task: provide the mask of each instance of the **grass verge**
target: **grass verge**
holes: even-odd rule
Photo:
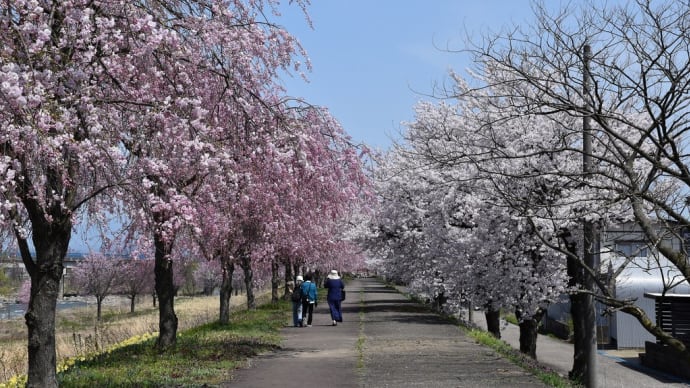
[[[103,306],[103,320],[96,321],[96,303],[89,303],[85,306],[66,309],[57,311],[55,336],[56,346],[56,359],[58,367],[72,360],[96,354],[132,338],[150,334],[158,330],[158,309],[144,299],[140,300],[135,313],[129,313],[129,301],[124,298],[112,296],[107,299],[108,303]],[[9,386],[27,373],[28,358],[27,351],[27,330],[23,319],[0,320],[0,387]],[[182,296],[175,299],[175,310],[179,320],[179,330],[181,331],[217,320],[218,314],[218,296]],[[231,308],[235,309],[246,308],[246,298],[241,295],[231,298]]]
[[[231,315],[231,323],[227,325],[212,323],[206,324],[180,332],[177,339],[177,345],[162,354],[155,347],[155,337],[134,339],[92,357],[82,357],[72,361],[67,369],[59,373],[58,378],[60,387],[212,387],[231,380],[233,369],[244,365],[249,357],[277,348],[281,340],[279,331],[287,322],[290,311],[287,307],[287,301],[274,304],[269,303],[252,310],[237,311]]]
[[[547,368],[540,364],[536,361],[524,355],[504,341],[496,338],[486,331],[474,329],[467,329],[467,334],[481,344],[491,348],[503,357],[519,366],[538,377],[542,381],[551,387],[564,388],[575,388],[580,386],[572,384],[573,382],[554,371]]]
[[[364,323],[365,313],[363,309],[364,308],[363,291],[361,291],[359,296],[360,300],[359,307],[360,305],[359,318],[359,325],[358,336],[356,344],[357,354],[357,370],[359,371],[360,375],[363,374],[363,370],[365,365],[364,358],[364,349],[366,338],[364,334]]]

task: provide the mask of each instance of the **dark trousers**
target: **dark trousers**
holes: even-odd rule
[[[337,322],[342,322],[341,301],[339,300],[330,300],[329,298],[328,302],[331,315],[331,319]]]
[[[307,324],[310,325],[312,324],[313,312],[314,307],[314,303],[307,302],[303,302],[302,311],[302,320],[304,324],[305,318]]]

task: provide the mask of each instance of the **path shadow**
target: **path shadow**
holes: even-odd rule
[[[376,293],[399,294],[400,292],[394,289],[386,288],[382,288],[366,287],[360,289],[361,291],[369,294]]]
[[[629,369],[646,374],[646,375],[655,379],[661,383],[667,384],[674,383],[681,383],[690,385],[690,381],[679,377],[642,365],[638,357],[616,357],[616,359],[621,360],[617,363]]]
[[[405,300],[397,300],[393,301],[383,300],[369,300],[360,305],[343,305],[342,310],[343,314],[351,315],[355,314],[364,313],[370,322],[377,321],[391,321],[414,324],[447,324],[452,323],[450,320],[438,315],[428,306]],[[375,316],[373,318],[368,314],[374,314],[376,313],[381,314],[380,319]]]

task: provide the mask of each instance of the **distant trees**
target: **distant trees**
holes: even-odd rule
[[[123,295],[130,299],[130,312],[134,312],[137,298],[143,295],[151,295],[154,290],[154,263],[152,259],[142,259],[113,256],[107,256],[100,254],[92,254],[87,256],[76,265],[70,273],[71,286],[81,295],[94,296],[97,302],[97,317],[100,321],[102,302],[108,295]],[[175,276],[176,293],[184,289],[185,294],[193,295],[203,291],[209,294],[217,287],[220,273],[210,262],[191,260],[186,260],[185,266],[179,266],[184,270]],[[184,271],[189,272],[187,276]]]
[[[549,249],[532,223],[517,209],[512,208],[501,190],[526,199],[538,185],[534,182],[517,183],[507,179],[510,169],[516,171],[522,168],[515,159],[501,167],[499,158],[493,157],[476,118],[472,112],[481,112],[474,107],[477,102],[468,98],[455,105],[422,103],[418,106],[416,118],[404,135],[404,144],[397,145],[379,164],[377,188],[381,204],[377,215],[372,219],[371,230],[365,241],[372,250],[382,257],[387,272],[409,284],[411,288],[445,304],[448,311],[458,311],[462,303],[485,307],[491,332],[498,336],[498,310],[507,309],[516,312],[524,329],[521,350],[536,358],[536,327],[545,307],[565,290],[565,266],[561,256]],[[519,141],[512,141],[509,146],[519,151]],[[489,171],[500,168],[503,174],[489,175]],[[490,137],[509,136],[497,131]],[[548,122],[538,123],[544,127]]]
[[[8,277],[4,270],[0,270],[0,295],[7,295],[11,293],[16,287],[11,283],[13,283],[9,276]]]
[[[222,284],[222,277],[220,265],[220,260],[215,260],[207,261],[205,260],[200,262],[194,273],[194,278],[195,282],[201,289],[204,295],[212,295],[213,291]]]
[[[79,290],[80,294],[95,296],[97,304],[97,320],[101,320],[102,306],[103,300],[108,296],[116,292],[122,281],[122,267],[118,261],[99,254],[95,254],[86,257],[73,269],[72,274],[73,282]]]
[[[153,260],[149,259],[128,259],[120,263],[120,270],[117,274],[119,281],[118,291],[122,294],[127,296],[130,300],[130,312],[134,314],[136,298],[142,295],[152,295],[154,282]]]

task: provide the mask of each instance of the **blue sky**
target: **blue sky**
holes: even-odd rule
[[[327,107],[354,140],[382,150],[387,149],[402,129],[401,122],[413,120],[413,105],[434,92],[435,85],[442,85],[450,68],[462,73],[471,64],[465,54],[443,52],[446,47],[457,49],[463,47],[466,33],[476,37],[488,29],[495,31],[513,24],[521,24],[531,19],[530,0],[313,0],[313,4],[308,9],[314,28],[309,27],[301,10],[295,6],[282,6],[283,16],[274,20],[299,39],[311,61],[313,69],[307,75],[309,82],[305,82],[299,77],[283,77],[283,83],[291,96],[303,98],[312,104]],[[89,250],[81,230],[71,239],[70,250],[84,252]],[[93,242],[91,247],[99,250],[99,242]]]
[[[523,24],[531,19],[532,11],[529,0],[314,0],[308,10],[314,28],[310,29],[298,7],[292,6],[283,10],[283,16],[276,21],[297,37],[307,52],[314,69],[308,74],[309,84],[298,77],[285,77],[283,81],[290,95],[303,98],[313,104],[327,107],[354,140],[384,150],[390,146],[391,140],[399,137],[401,122],[413,120],[413,107],[418,101],[431,99],[435,86],[442,85],[450,69],[463,73],[470,64],[467,54],[445,52],[446,47],[462,49],[467,34],[477,37],[488,30],[496,31],[514,24]]]

